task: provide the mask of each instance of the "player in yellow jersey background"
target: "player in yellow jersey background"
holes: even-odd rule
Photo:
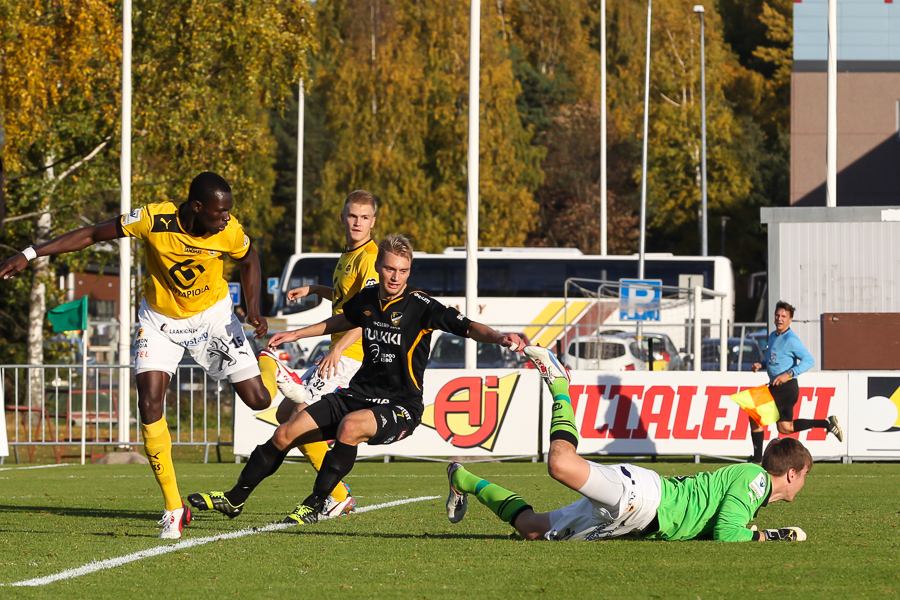
[[[243,401],[253,410],[268,408],[274,395],[263,382],[257,361],[234,314],[223,273],[225,255],[238,261],[247,302],[247,322],[253,326],[256,338],[267,333],[268,326],[259,309],[261,270],[258,256],[239,222],[230,214],[235,202],[229,184],[218,174],[203,172],[192,180],[187,200],[178,205],[171,202],[147,205],[121,216],[65,234],[7,259],[0,267],[0,278],[5,279],[23,270],[31,259],[80,250],[98,242],[130,237],[144,240],[148,277],[140,310],[135,364],[136,384],[144,449],[163,494],[165,505],[160,538],[180,539],[182,527],[191,521],[191,511],[181,500],[171,456],[171,439],[163,411],[164,394],[185,350],[216,380],[228,378]]]
[[[294,288],[287,293],[288,300],[292,302],[312,294],[332,300],[332,315],[342,314],[345,302],[363,288],[378,285],[378,274],[375,268],[377,246],[371,236],[375,225],[378,206],[377,199],[368,191],[358,190],[347,195],[340,218],[344,226],[346,245],[333,273],[332,287],[313,285]],[[279,361],[276,381],[285,398],[278,410],[277,419],[279,423],[286,423],[293,412],[302,410],[338,388],[345,388],[362,364],[363,354],[360,327],[350,331],[333,334],[329,350],[316,361],[301,377]],[[323,513],[329,516],[336,516],[350,512],[356,507],[356,501],[349,493],[349,487],[340,482],[327,501]],[[318,471],[328,447],[324,442],[316,442],[299,448]],[[259,361],[265,369],[264,350]]]

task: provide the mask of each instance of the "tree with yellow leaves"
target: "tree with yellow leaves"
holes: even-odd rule
[[[189,180],[198,172],[213,169],[232,181],[239,217],[254,238],[274,229],[279,212],[271,206],[273,142],[268,123],[269,111],[282,104],[304,71],[304,58],[311,48],[311,6],[306,2],[270,2],[263,0],[239,0],[231,2],[173,0],[143,3],[134,11],[133,60],[133,203],[137,205],[162,200],[183,201]],[[100,221],[118,213],[119,115],[121,111],[121,5],[107,0],[74,0],[67,2],[8,0],[0,4],[0,130],[6,219],[0,238],[5,255],[86,222]],[[9,286],[14,293],[0,300],[1,353],[9,363],[23,360],[22,307],[31,304],[32,322],[43,321],[43,284],[50,275],[49,260],[36,259],[30,303],[24,299],[25,288]],[[34,327],[28,347],[35,349],[30,362],[40,362],[40,327]],[[85,251],[53,259],[62,263],[100,257]]]

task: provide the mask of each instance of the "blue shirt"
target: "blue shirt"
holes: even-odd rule
[[[776,330],[769,335],[762,365],[766,367],[771,382],[780,374],[793,369],[794,378],[814,367],[814,360],[812,356],[792,330],[788,330],[779,336]]]

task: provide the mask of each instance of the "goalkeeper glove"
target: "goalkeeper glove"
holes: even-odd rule
[[[762,530],[760,534],[764,536],[765,541],[805,541],[807,537],[806,533],[798,527],[784,527],[786,528],[774,529],[770,529]]]

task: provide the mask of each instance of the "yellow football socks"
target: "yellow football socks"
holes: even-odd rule
[[[258,359],[260,369],[263,383],[273,401],[278,391],[276,381],[277,363],[270,357],[262,354]]]
[[[144,450],[152,468],[156,479],[163,493],[166,510],[174,510],[182,507],[182,501],[178,489],[171,451],[172,447],[171,438],[165,418],[151,424],[141,424],[141,432],[144,439]]]
[[[325,456],[329,449],[327,443],[322,441],[299,446],[299,449],[313,466],[317,472],[320,470]],[[344,501],[348,495],[345,487],[343,483],[339,483],[331,493],[332,498],[338,502]]]

